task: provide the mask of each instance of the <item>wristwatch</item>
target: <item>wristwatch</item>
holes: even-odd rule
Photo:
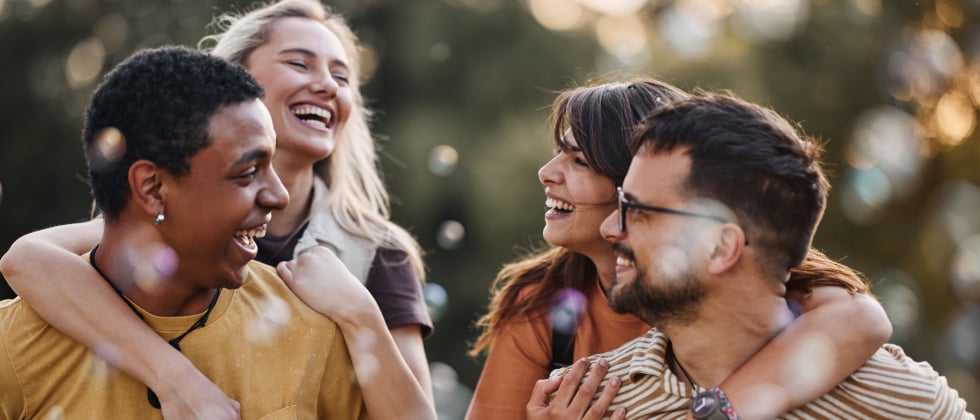
[[[692,402],[691,409],[691,413],[694,419],[699,420],[739,420],[739,416],[735,412],[723,391],[717,386],[707,391],[701,393],[696,396]]]

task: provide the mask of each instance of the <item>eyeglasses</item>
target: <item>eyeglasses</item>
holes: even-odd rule
[[[717,221],[721,223],[729,223],[729,221],[719,216],[690,212],[642,204],[634,201],[633,202],[631,197],[623,191],[622,187],[617,187],[617,191],[619,203],[620,231],[625,233],[626,225],[627,213],[629,209],[633,209],[685,216],[709,219]]]

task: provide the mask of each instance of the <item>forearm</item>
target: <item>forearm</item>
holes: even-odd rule
[[[135,315],[99,274],[82,258],[40,236],[29,236],[17,240],[0,262],[0,268],[13,289],[52,326],[94,351],[116,367],[161,393],[174,385],[171,374],[193,374],[193,365],[163,340]],[[69,245],[68,248],[82,248]]]
[[[377,420],[410,418],[417,419],[435,419],[436,415],[432,401],[430,380],[427,369],[424,373],[413,372],[386,326],[380,313],[375,306],[373,311],[361,315],[350,321],[336,319],[343,332],[345,342],[349,350],[367,410],[371,418]]]
[[[804,303],[804,313],[721,384],[737,412],[745,419],[770,418],[789,411],[827,393],[865,362],[890,336],[891,328],[883,309],[872,297],[861,294],[849,294],[842,289],[834,287],[816,288]]]

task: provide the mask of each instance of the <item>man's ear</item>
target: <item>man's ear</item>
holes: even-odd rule
[[[156,215],[165,211],[162,194],[164,174],[162,169],[154,163],[144,158],[133,163],[130,167],[128,173],[128,180],[133,204],[137,206],[147,215],[149,220],[153,220]]]
[[[729,270],[737,264],[743,254],[746,243],[745,234],[741,227],[732,223],[726,223],[721,226],[715,239],[715,247],[710,257],[709,267],[709,271],[714,274],[718,274]]]

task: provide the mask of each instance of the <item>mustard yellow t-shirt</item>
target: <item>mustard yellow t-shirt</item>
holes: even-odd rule
[[[206,325],[190,333],[180,342],[181,352],[230,397],[240,402],[242,419],[320,418],[357,419],[366,417],[360,390],[355,382],[352,363],[340,331],[335,323],[305,305],[282,282],[271,267],[252,261],[245,285],[238,289],[222,291]],[[100,348],[97,355],[50,326],[29,305],[19,299],[0,301],[0,419],[41,418],[93,419],[98,418],[142,419],[163,417],[160,411],[151,407],[147,399],[147,387],[129,376],[111,367],[105,360],[117,352],[110,348]],[[146,321],[164,338],[171,339],[186,331],[201,316],[159,317],[141,311]]]

